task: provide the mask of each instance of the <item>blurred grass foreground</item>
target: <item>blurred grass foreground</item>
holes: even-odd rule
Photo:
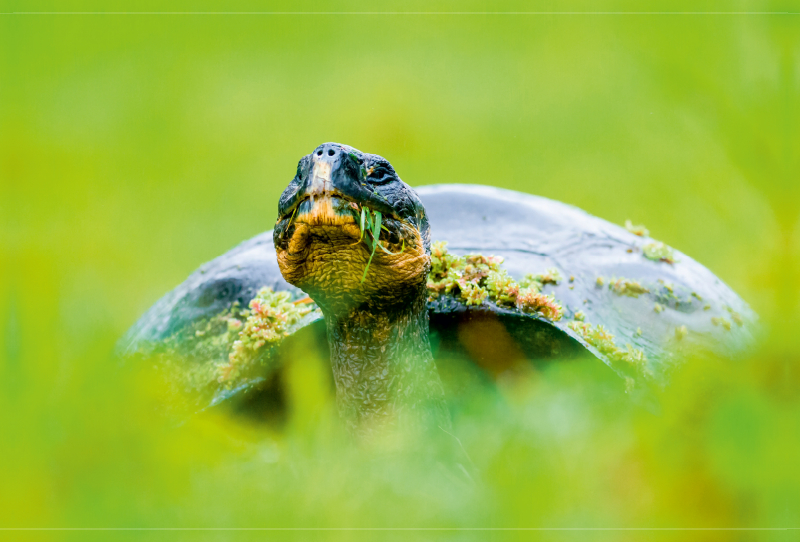
[[[0,527],[436,527],[765,528],[800,527],[800,137],[800,17],[776,13],[797,5],[790,2],[676,2],[664,9],[749,12],[753,14],[338,15],[0,15]],[[222,412],[187,416],[181,395],[151,366],[122,364],[112,355],[115,342],[143,311],[201,264],[274,224],[278,195],[292,177],[297,160],[323,141],[337,141],[386,156],[409,185],[480,182],[570,202],[612,222],[644,222],[656,236],[708,266],[759,312],[764,333],[754,354],[734,361],[703,358],[685,363],[660,396],[657,413],[631,403],[621,382],[599,362],[560,364],[494,385],[476,378],[469,400],[453,406],[454,430],[479,473],[471,484],[441,466],[448,460],[429,442],[430,454],[385,455],[353,445],[337,422],[326,358],[313,348],[296,350],[285,375],[288,415],[279,423]],[[594,532],[538,532],[554,539],[797,539],[799,531]],[[548,2],[459,2],[461,11],[552,11]],[[275,11],[370,11],[362,2],[275,3]],[[429,538],[530,538],[531,532],[425,532]],[[389,11],[452,11],[452,2],[386,2]],[[64,3],[3,1],[1,12],[66,10]],[[168,11],[234,9],[197,1]],[[69,12],[108,10],[96,2],[70,2]],[[85,537],[87,533],[2,533],[6,536]],[[605,1],[604,10],[630,13],[641,5]],[[335,531],[326,536],[345,539],[374,537],[374,533]],[[597,11],[597,3],[572,2],[557,9]],[[251,535],[219,531],[201,535],[224,539]],[[162,3],[142,2],[137,11],[166,10]],[[235,10],[259,11],[263,6],[237,1]],[[202,533],[172,532],[162,536],[196,538]]]

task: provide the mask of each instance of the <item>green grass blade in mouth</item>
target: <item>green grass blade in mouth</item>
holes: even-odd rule
[[[364,236],[364,241],[370,250],[374,251],[374,239],[372,235],[374,222],[375,219],[373,215],[373,211],[366,207],[366,212],[365,225],[363,230]]]
[[[360,219],[360,235],[358,240],[356,244],[360,242],[364,239],[364,232],[365,220],[366,208],[362,206],[361,210]]]
[[[378,244],[379,248],[384,252],[389,255],[398,255],[403,253],[404,251],[404,239],[402,242],[402,246],[400,251],[396,253],[394,253],[385,248],[384,246],[379,243]]]
[[[379,243],[376,234],[379,236],[381,219],[381,213],[376,211],[373,219],[367,218],[367,225],[373,234],[372,247],[371,246],[372,251],[364,271],[361,281],[362,284],[365,280],[369,267],[374,256]],[[362,217],[363,215],[363,208],[362,209]],[[368,240],[368,236],[367,238],[364,240]]]
[[[373,236],[373,241],[375,244],[379,244],[380,228],[381,228],[382,216],[381,212],[377,211],[374,211],[374,219],[372,232]]]
[[[364,230],[368,231],[372,235],[371,246],[371,254],[364,271],[361,281],[362,284],[365,280],[369,267],[378,247],[384,252],[389,255],[398,255],[404,252],[405,248],[405,241],[403,240],[400,252],[394,253],[385,248],[379,241],[380,231],[382,227],[389,233],[389,229],[382,225],[382,213],[378,211],[371,211],[365,207],[362,207],[361,216],[361,222],[360,229],[366,243],[370,244],[369,236],[364,236]]]
[[[373,249],[367,264],[364,271],[361,281],[362,284],[365,280],[370,264],[375,253],[375,250]]]

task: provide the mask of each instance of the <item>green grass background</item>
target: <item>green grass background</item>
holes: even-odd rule
[[[774,12],[770,14],[628,14],[0,15],[0,527],[800,527],[800,133],[800,16],[773,13],[798,8],[794,2],[441,2],[412,2],[0,2],[1,12],[26,11],[671,11]],[[613,222],[644,222],[655,236],[705,264],[750,303],[762,319],[764,335],[755,355],[742,361],[698,360],[677,372],[656,416],[628,402],[620,383],[600,365],[557,366],[529,378],[479,390],[455,420],[455,429],[482,475],[470,488],[422,453],[386,458],[373,451],[354,449],[339,432],[324,362],[315,351],[298,352],[289,372],[290,421],[283,432],[222,415],[194,417],[182,424],[163,410],[176,399],[151,367],[122,367],[112,354],[115,341],[150,305],[202,263],[274,224],[278,196],[293,175],[297,160],[325,140],[342,142],[387,157],[409,185],[480,182],[563,200]],[[382,533],[396,538],[606,540],[681,539],[711,540],[792,539],[787,532],[468,532]],[[149,533],[158,539],[263,539],[257,532]],[[5,533],[2,537],[105,539],[110,533]],[[281,533],[288,538],[373,539],[375,533]],[[142,533],[115,533],[123,540]]]

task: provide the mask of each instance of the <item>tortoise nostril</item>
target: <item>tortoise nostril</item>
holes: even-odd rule
[[[320,149],[316,154],[319,156],[321,156],[323,153],[322,149],[321,151]]]
[[[333,149],[329,149],[328,151],[328,155],[330,156],[334,156],[335,152]]]

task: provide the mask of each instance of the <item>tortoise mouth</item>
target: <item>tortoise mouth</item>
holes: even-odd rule
[[[282,216],[276,228],[275,243],[279,266],[285,279],[304,290],[325,310],[345,311],[352,307],[366,302],[390,304],[408,300],[424,282],[430,262],[420,232],[412,223],[392,216],[384,217],[376,227],[374,222],[377,212],[364,205],[337,194],[327,193],[302,197],[291,214]],[[373,221],[371,225],[367,223],[370,216]],[[378,246],[374,243],[377,232]]]
[[[277,226],[281,231],[281,239],[298,248],[299,233],[316,238],[320,242],[327,243],[333,248],[358,248],[359,241],[365,241],[365,245],[372,245],[365,240],[374,238],[368,219],[363,220],[374,212],[369,206],[336,192],[305,195],[292,210],[279,218]],[[415,242],[419,235],[418,230],[406,221],[393,214],[383,216],[380,225],[379,239],[382,246],[393,252],[400,250],[408,243]]]
[[[278,223],[287,219],[292,223],[304,223],[310,226],[319,225],[342,225],[354,223],[358,224],[362,206],[372,210],[371,202],[360,201],[356,198],[343,194],[336,190],[330,190],[322,193],[307,193],[300,197],[294,205],[279,216]],[[381,209],[384,217],[402,221],[400,217],[394,212],[387,213],[385,209]]]
[[[331,193],[319,195],[308,195],[301,200],[288,216],[296,224],[305,224],[309,226],[344,226],[357,224],[356,216],[360,213],[360,206],[355,202],[341,195]]]

